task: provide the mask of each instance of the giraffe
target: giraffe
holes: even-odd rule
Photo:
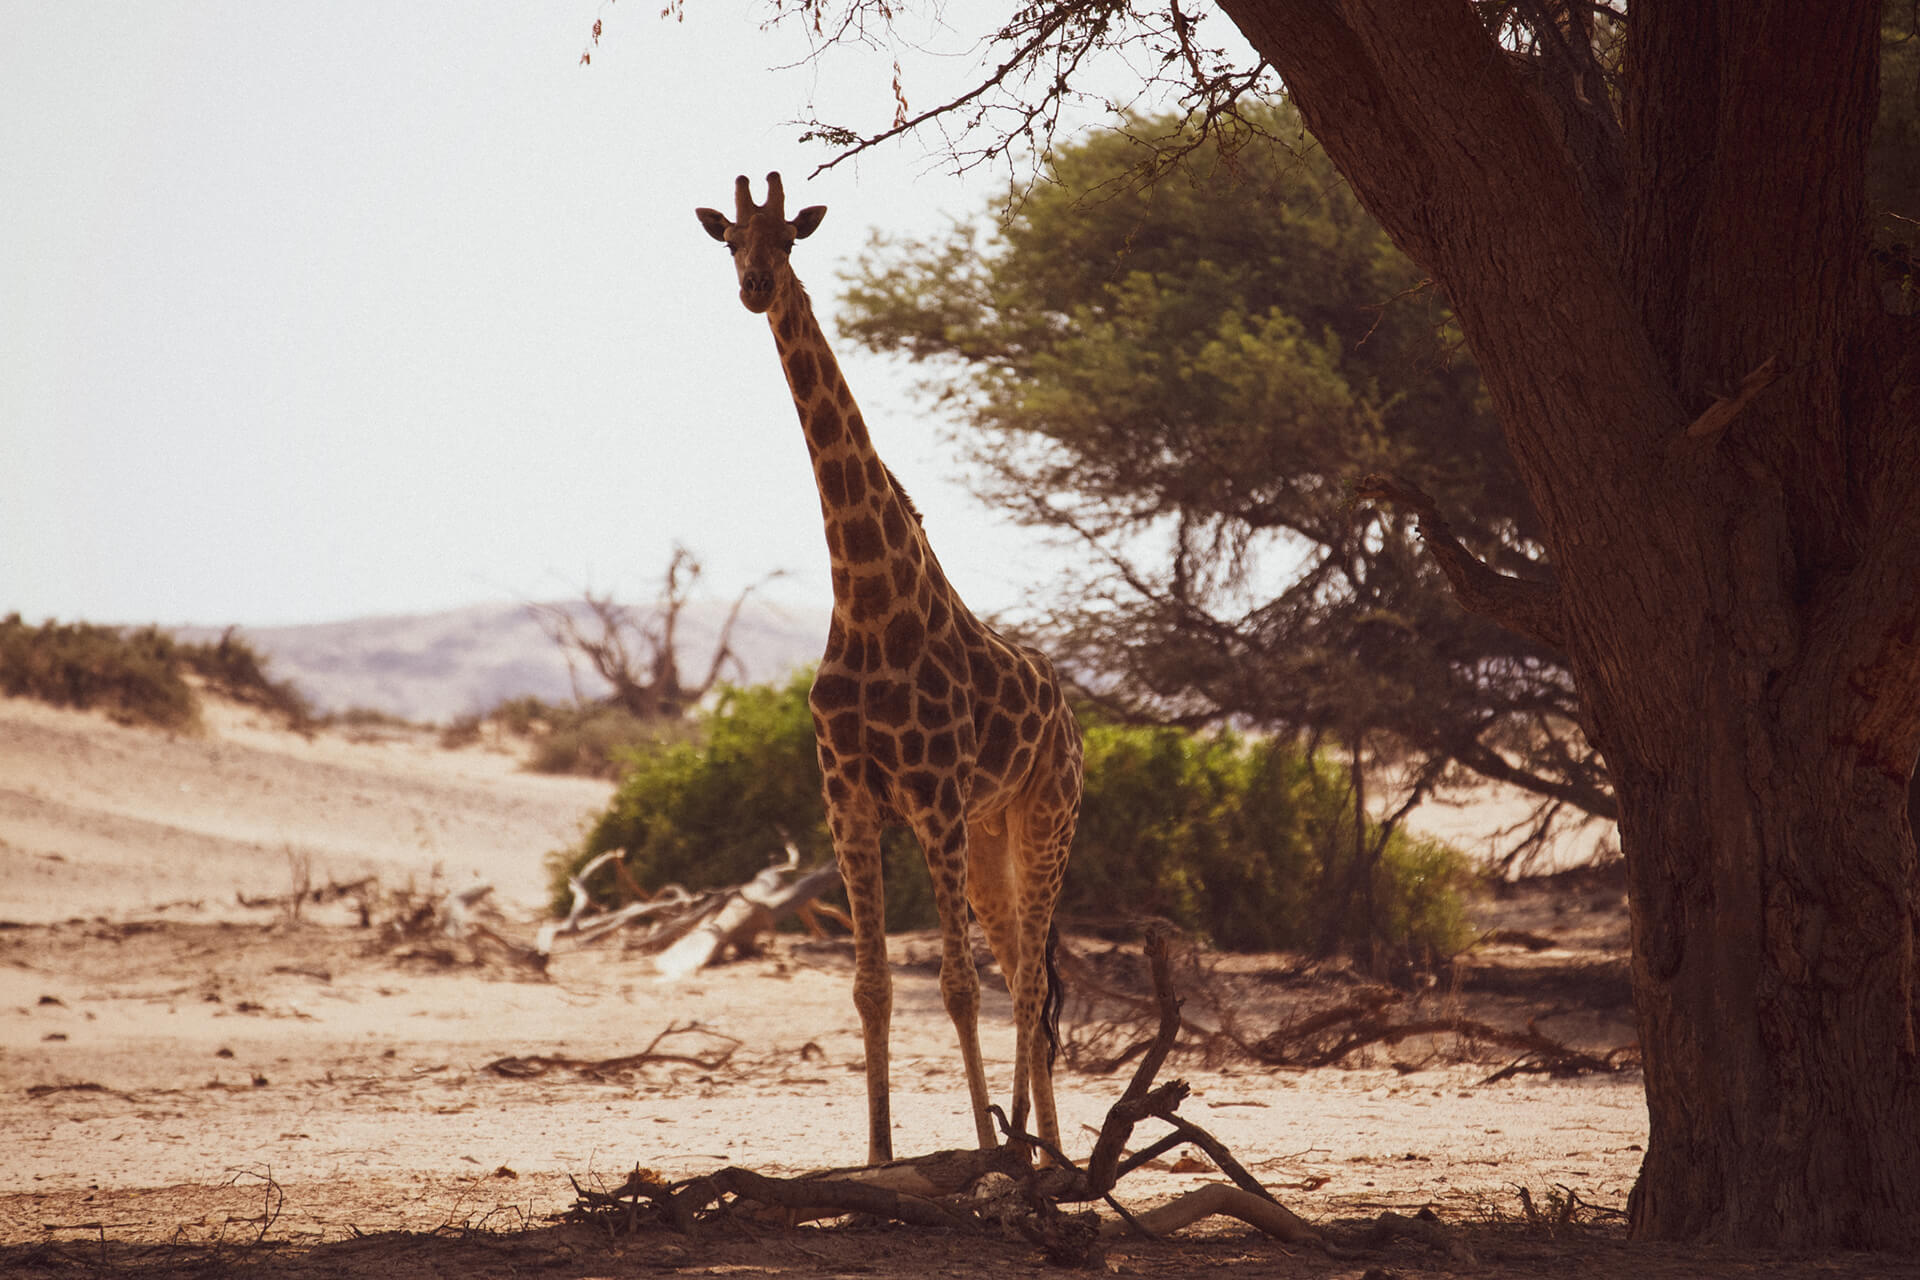
[[[753,203],[748,178],[736,179],[736,218],[699,208],[699,222],[734,255],[741,301],[751,313],[766,314],[801,423],[822,506],[834,599],[826,647],[809,697],[830,831],[851,907],[855,956],[854,998],[864,1039],[870,1164],[892,1159],[889,1083],[890,974],[886,949],[880,837],[883,826],[906,825],[917,838],[931,873],[942,938],[941,994],[958,1035],[979,1146],[996,1147],[978,1033],[979,980],[968,941],[969,902],[1013,994],[1016,1034],[1012,1126],[1024,1133],[1030,1101],[1038,1138],[1058,1149],[1059,1133],[1052,1086],[1049,1014],[1051,927],[1081,797],[1081,736],[1050,661],[977,620],[945,579],[912,501],[880,458],[789,259],[793,244],[817,229],[827,209],[813,205],[786,219],[780,175],[772,173],[764,206]]]

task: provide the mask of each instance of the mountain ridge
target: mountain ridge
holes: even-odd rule
[[[584,626],[593,620],[584,600],[537,603],[483,603],[427,613],[371,616],[324,623],[233,628],[266,659],[270,678],[291,681],[322,714],[364,707],[418,722],[442,722],[489,710],[507,699],[529,694],[553,702],[602,695],[608,686],[582,662],[570,667],[565,653],[544,630],[535,610],[564,609]],[[828,611],[749,599],[741,608],[729,641],[734,658],[721,673],[722,680],[750,684],[778,680],[818,658],[827,631]],[[732,602],[696,600],[685,603],[677,620],[676,657],[684,679],[704,679]],[[172,629],[181,640],[217,639],[226,628],[185,626]],[[643,628],[658,617],[657,605],[634,605],[630,614]],[[645,660],[644,647],[636,651],[636,664]]]

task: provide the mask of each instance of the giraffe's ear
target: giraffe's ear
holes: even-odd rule
[[[730,223],[719,211],[709,208],[698,208],[695,213],[701,224],[713,239],[724,242]]]
[[[800,210],[793,221],[796,238],[806,238],[819,226],[827,211],[826,205],[806,207]]]

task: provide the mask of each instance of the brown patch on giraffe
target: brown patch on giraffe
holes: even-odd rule
[[[955,732],[949,728],[932,734],[927,739],[926,756],[928,765],[935,768],[944,769],[953,767],[959,758],[958,742]]]
[[[858,459],[851,458],[847,460],[845,478],[846,496],[845,501],[850,506],[863,504],[870,489],[865,468]]]
[[[950,703],[946,701],[931,699],[922,695],[917,698],[915,706],[915,722],[932,732],[955,722],[956,718]]]
[[[975,760],[978,768],[997,777],[1002,776],[1015,746],[1015,725],[1005,715],[995,712],[989,718],[982,734]]]
[[[916,672],[916,688],[930,699],[946,699],[951,689],[951,682],[947,674],[938,664],[930,662],[921,662]]]
[[[803,348],[789,353],[785,362],[785,368],[795,400],[804,400],[810,398],[816,382],[816,365],[813,355]]]
[[[861,744],[863,724],[859,711],[850,710],[836,714],[829,719],[828,726],[829,740],[837,757],[852,757],[857,753]]]
[[[1005,680],[1000,690],[1001,708],[1011,715],[1019,715],[1026,711],[1029,704],[1027,694],[1022,687],[1022,682],[1015,680]],[[1025,730],[1023,725],[1023,737],[1030,736]]]
[[[809,700],[813,707],[828,711],[837,710],[857,705],[859,698],[859,686],[857,682],[844,674],[832,673],[817,674],[813,683]],[[820,722],[816,716],[816,726]]]
[[[943,637],[928,646],[927,652],[944,672],[955,679],[966,679],[968,668],[963,652],[950,638]]]
[[[926,760],[927,736],[918,729],[909,728],[900,735],[898,742],[901,765],[916,766]]]
[[[846,474],[841,461],[829,458],[821,461],[816,468],[817,477],[822,498],[831,506],[838,507],[846,505]]]
[[[1006,776],[1010,778],[1020,778],[1025,776],[1031,765],[1034,753],[1030,747],[1022,745],[1013,754]]]
[[[895,728],[905,725],[912,718],[913,696],[911,687],[903,681],[876,681],[868,685],[864,705],[867,714],[878,723]]]
[[[895,615],[888,623],[884,633],[885,658],[888,666],[897,669],[910,668],[925,639],[925,629],[919,618],[909,611],[903,610]]]
[[[841,553],[844,560],[853,565],[860,565],[883,559],[886,550],[880,527],[870,516],[861,515],[841,522]]]
[[[983,647],[968,650],[967,655],[968,666],[975,696],[980,701],[990,703],[1000,697],[1002,683],[1000,673],[991,663],[991,656]]]
[[[856,624],[875,623],[887,614],[891,597],[889,576],[883,572],[859,576],[853,583],[849,611],[851,620]]]
[[[887,544],[891,547],[901,547],[906,544],[908,529],[908,521],[904,508],[897,495],[893,495],[885,505],[883,516]]]
[[[808,428],[808,435],[814,442],[817,449],[826,450],[836,448],[842,443],[844,435],[844,424],[838,412],[829,404],[823,404]],[[850,467],[857,466],[857,459],[848,459],[845,464]]]
[[[899,776],[899,783],[913,799],[913,806],[918,812],[932,809],[941,780],[933,773],[926,770],[909,770]]]

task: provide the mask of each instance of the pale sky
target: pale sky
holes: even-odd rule
[[[676,539],[703,559],[715,595],[785,568],[778,598],[824,604],[828,588],[817,496],[765,322],[739,306],[728,256],[695,223],[696,204],[730,209],[734,174],[784,171],[790,208],[823,202],[830,216],[794,257],[830,330],[842,273],[875,228],[922,235],[980,213],[1004,182],[990,173],[963,179],[913,141],[807,181],[825,151],[794,142],[808,107],[873,127],[892,117],[890,54],[805,68],[799,33],[762,33],[742,0],[688,0],[685,22],[660,21],[657,0],[431,0],[87,6],[0,0],[0,613],[97,621],[272,625],[576,594],[583,585],[649,600]],[[948,573],[978,609],[999,610],[1053,575],[1060,556],[971,496],[954,447],[907,391],[909,371],[841,345],[841,356],[883,454],[915,495]],[[960,58],[914,64],[905,86],[916,110],[975,65]],[[596,16],[606,27],[590,68],[578,64]]]

